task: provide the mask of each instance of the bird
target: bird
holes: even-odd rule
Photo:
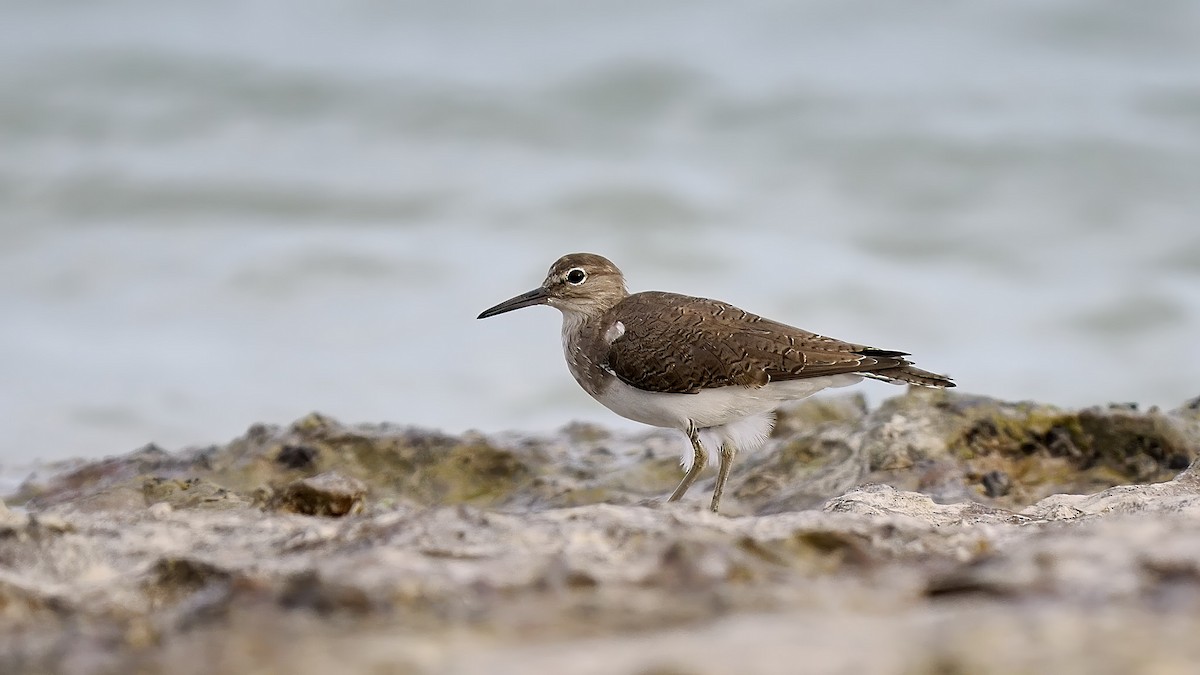
[[[539,287],[484,310],[478,320],[534,305],[548,305],[562,312],[562,347],[571,374],[584,391],[617,415],[655,427],[680,429],[692,446],[680,456],[684,477],[666,501],[680,501],[710,461],[719,465],[709,510],[717,513],[736,455],[762,447],[773,429],[776,409],[785,402],[804,398],[824,389],[852,385],[867,377],[892,383],[937,388],[955,387],[950,377],[915,368],[908,353],[841,341],[758,316],[722,301],[658,291],[628,292],[623,272],[607,258],[593,253],[571,253],[556,259]]]

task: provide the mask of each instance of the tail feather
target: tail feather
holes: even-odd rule
[[[917,368],[905,362],[905,365],[862,373],[866,376],[898,384],[905,383],[924,387],[943,388],[956,387],[955,383],[948,377]]]

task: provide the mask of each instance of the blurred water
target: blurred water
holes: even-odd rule
[[[966,391],[1079,405],[1119,400],[1172,406],[1200,391],[1200,45],[1200,6],[1192,2],[883,2],[430,2],[213,1],[180,5],[133,0],[102,3],[9,2],[0,13],[0,462],[119,453],[150,441],[172,446],[223,441],[257,421],[285,423],[315,408],[353,422],[387,420],[456,430],[554,427],[576,418],[621,422],[575,388],[560,355],[557,313],[543,307],[476,323],[479,310],[536,285],[557,255],[582,249],[605,254],[622,266],[634,290],[654,288],[716,297],[820,333],[914,352],[922,366],[954,375]],[[874,382],[863,386],[874,399],[900,391]]]

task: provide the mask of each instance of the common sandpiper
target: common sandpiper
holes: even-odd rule
[[[710,508],[716,513],[737,452],[760,448],[774,427],[774,410],[783,402],[804,398],[826,388],[848,386],[868,377],[893,383],[939,388],[955,387],[950,378],[914,367],[907,353],[840,341],[757,316],[721,301],[657,291],[628,293],[622,272],[605,257],[587,253],[574,253],[558,258],[539,287],[481,312],[480,319],[532,305],[549,304],[563,314],[562,344],[571,375],[588,394],[618,415],[649,425],[682,430],[691,442],[691,452],[684,451],[681,460],[685,475],[667,501],[681,500],[710,460],[720,462]]]

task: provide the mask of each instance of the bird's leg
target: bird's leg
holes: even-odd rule
[[[691,466],[678,486],[669,498],[667,502],[673,502],[681,499],[687,491],[695,482],[707,463],[707,453],[700,441],[698,431],[692,423],[685,432],[692,444],[694,452],[694,459]]]
[[[721,446],[720,451],[720,460],[717,479],[711,503],[710,508],[714,513],[718,511],[719,503],[723,494],[723,490],[730,473],[731,467],[737,451],[735,446],[728,442],[724,442]]]

